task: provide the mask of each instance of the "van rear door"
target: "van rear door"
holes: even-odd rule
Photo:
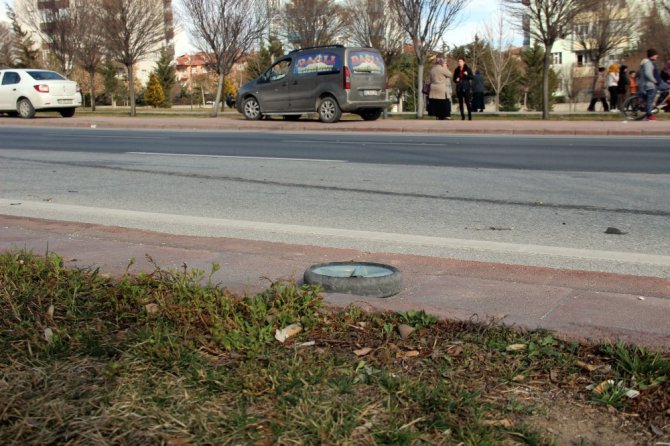
[[[351,86],[349,96],[349,101],[353,102],[366,101],[379,101],[384,99],[384,94],[386,79],[385,67],[383,59],[380,53],[374,50],[368,49],[362,49],[360,50],[349,50],[347,57],[348,66],[351,79]]]

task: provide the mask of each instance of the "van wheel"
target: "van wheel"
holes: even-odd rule
[[[74,116],[75,114],[75,110],[77,110],[73,107],[71,108],[62,109],[58,112],[60,113],[62,117],[66,118],[70,118]]]
[[[24,119],[32,119],[35,115],[35,110],[32,104],[29,100],[24,98],[18,101],[17,106],[17,111],[19,116]]]
[[[341,114],[341,110],[336,100],[332,97],[326,97],[321,100],[318,109],[319,121],[326,123],[334,123],[340,120]]]
[[[260,105],[255,97],[250,97],[244,100],[243,107],[243,114],[247,120],[259,120],[263,116],[261,112]]]
[[[359,114],[363,120],[368,121],[374,121],[378,119],[381,115],[382,113],[382,109],[375,109],[373,110],[367,110],[360,113]]]

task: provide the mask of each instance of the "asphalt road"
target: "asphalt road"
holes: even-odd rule
[[[0,130],[0,213],[127,226],[183,234],[225,236],[404,253],[670,277],[670,138],[613,138],[364,134],[137,131],[86,129],[4,128]],[[607,227],[614,227],[627,234],[604,234]]]

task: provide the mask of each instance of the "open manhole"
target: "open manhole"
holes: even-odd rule
[[[307,269],[304,274],[304,283],[319,285],[328,292],[377,297],[388,297],[399,293],[402,289],[402,273],[396,268],[389,265],[367,262],[334,262],[314,265]]]

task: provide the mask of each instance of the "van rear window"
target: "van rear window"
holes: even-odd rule
[[[353,51],[349,53],[349,67],[354,74],[384,74],[385,67],[383,59],[379,53],[367,51]]]
[[[340,72],[342,64],[340,57],[337,54],[325,52],[323,53],[305,55],[297,58],[294,65],[294,73],[299,76],[302,76],[319,73],[325,73]]]

